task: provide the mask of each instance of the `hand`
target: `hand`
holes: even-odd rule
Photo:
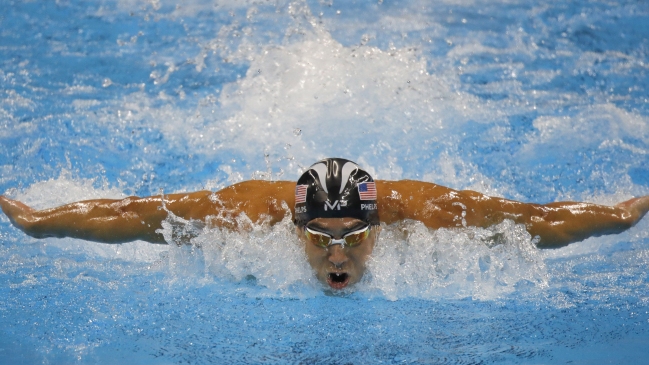
[[[630,215],[630,219],[634,224],[638,222],[649,210],[649,196],[644,196],[642,197],[634,198],[618,204],[615,206],[622,209]]]
[[[29,234],[28,229],[29,224],[33,221],[33,214],[34,210],[26,205],[18,201],[7,198],[3,196],[0,196],[0,205],[3,211],[7,216],[13,225],[24,231]]]

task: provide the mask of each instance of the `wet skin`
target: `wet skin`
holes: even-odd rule
[[[236,230],[250,230],[250,224],[241,224],[237,217],[244,213],[252,223],[273,225],[285,219],[289,213],[295,218],[294,205],[295,183],[288,181],[275,182],[254,180],[238,183],[217,192],[203,191],[145,197],[129,197],[121,200],[99,199],[77,202],[49,209],[35,210],[20,202],[0,196],[0,207],[14,225],[29,235],[37,238],[52,237],[71,237],[106,243],[120,243],[139,240],[155,243],[167,243],[159,230],[170,212],[183,219],[201,221],[208,226]],[[408,180],[396,181],[376,181],[380,221],[388,225],[408,219],[419,221],[431,229],[459,227],[463,226],[488,227],[508,219],[524,225],[532,237],[539,236],[538,248],[556,248],[594,236],[622,232],[637,223],[649,210],[649,196],[635,198],[612,206],[575,202],[556,202],[545,204],[524,203],[486,195],[471,191],[459,191],[431,183]]]
[[[343,246],[339,244],[331,245],[325,248],[320,247],[307,240],[303,227],[296,228],[298,235],[305,244],[305,250],[309,263],[314,270],[317,278],[324,284],[333,289],[339,290],[358,282],[364,274],[366,262],[373,250],[380,228],[375,226],[371,230],[369,236],[359,244],[353,247]],[[360,220],[352,218],[317,218],[308,223],[309,228],[329,234],[336,239],[340,239],[346,234],[364,227],[366,223]]]
[[[274,182],[254,180],[238,183],[217,192],[205,191],[119,199],[97,199],[72,203],[49,209],[35,210],[18,201],[0,196],[0,206],[13,225],[33,237],[71,237],[105,243],[120,243],[139,240],[155,243],[168,243],[160,232],[163,223],[170,213],[185,220],[199,221],[207,226],[235,230],[250,230],[253,224],[275,224],[295,215],[295,183],[287,181]],[[461,227],[488,227],[508,219],[525,226],[531,236],[541,238],[536,245],[540,248],[556,248],[593,236],[622,232],[637,223],[649,210],[649,196],[630,199],[613,206],[576,202],[557,202],[545,204],[524,203],[486,195],[471,191],[459,191],[431,183],[408,180],[396,181],[377,181],[377,201],[381,222],[388,225],[408,219],[419,221],[430,229]],[[319,280],[334,289],[342,289],[360,280],[379,233],[379,227],[373,227],[369,236],[362,243],[353,247],[334,245],[324,248],[307,241],[303,228],[297,228],[298,235],[304,241],[307,257]],[[362,227],[363,222],[350,218],[318,218],[308,223],[316,231],[327,233],[337,239]],[[174,242],[178,244],[191,243],[182,239]],[[248,219],[242,221],[237,218],[244,214]]]

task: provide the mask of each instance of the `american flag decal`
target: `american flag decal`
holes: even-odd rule
[[[304,203],[306,202],[306,198],[308,185],[297,185],[295,191],[295,204]]]
[[[358,183],[358,189],[359,195],[361,200],[376,200],[377,196],[375,184],[374,182],[366,182],[362,183]]]

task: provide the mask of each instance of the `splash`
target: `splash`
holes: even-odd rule
[[[127,196],[120,189],[113,187],[104,179],[97,178],[89,179],[76,179],[68,169],[62,169],[60,173],[59,177],[34,183],[22,191],[13,187],[6,192],[7,196],[21,201],[35,209],[42,209],[78,201],[84,200],[105,198],[108,199],[119,199]]]
[[[203,59],[217,55],[246,70],[239,78],[224,84],[222,89],[203,94],[195,106],[189,108],[179,95],[161,94],[153,96],[144,91],[130,93],[121,104],[117,120],[112,113],[102,114],[103,122],[129,128],[143,126],[160,131],[171,148],[220,160],[224,154],[232,154],[237,161],[255,161],[242,177],[255,177],[263,155],[270,156],[274,171],[273,178],[295,179],[304,167],[326,156],[343,156],[374,167],[377,179],[397,179],[403,177],[401,162],[396,156],[407,152],[415,145],[436,145],[454,149],[454,136],[471,120],[490,121],[498,112],[474,96],[456,89],[459,81],[452,73],[433,74],[429,70],[429,60],[420,49],[408,46],[381,48],[362,42],[346,45],[335,39],[306,3],[298,1],[282,6],[284,10],[277,20],[285,28],[272,30],[281,37],[267,42],[265,34],[256,32],[242,24],[223,25],[217,37],[206,42],[196,57]],[[175,59],[155,80],[172,80],[185,64],[197,64],[196,59]],[[201,65],[198,77],[208,77],[215,72]],[[246,22],[260,21],[253,15]],[[221,164],[226,171],[232,163]],[[438,155],[436,150],[426,160]],[[393,136],[388,141],[383,136]]]
[[[619,257],[619,266],[612,269],[628,273],[647,259],[641,242],[646,239],[648,222],[643,221],[636,227],[620,235],[595,238],[558,250],[543,251],[535,248],[535,242],[523,226],[507,221],[489,228],[462,228],[430,230],[415,220],[384,226],[362,282],[345,292],[397,300],[405,298],[498,300],[514,295],[520,300],[525,297],[535,301],[546,300],[559,307],[568,307],[586,297],[601,295],[602,291],[618,290],[597,272],[583,271],[580,267],[591,264],[606,253],[597,253],[606,247]],[[64,253],[63,257],[54,256],[51,260],[57,265],[56,275],[64,278],[86,270],[100,273],[112,269],[101,262],[106,259],[132,264],[119,266],[124,275],[142,275],[142,264],[152,273],[161,272],[168,284],[195,287],[216,284],[247,295],[277,298],[304,298],[322,295],[326,290],[317,280],[306,259],[302,243],[298,238],[289,215],[280,223],[274,226],[253,224],[245,215],[237,218],[239,225],[249,227],[249,231],[239,232],[209,227],[201,222],[184,220],[170,213],[161,230],[169,245],[157,245],[135,242],[119,245],[109,245],[70,239],[33,240],[35,249],[57,249]],[[40,206],[56,205],[82,197],[91,198],[112,194],[116,197],[124,196],[118,189],[107,187],[93,188],[93,181],[73,178],[66,174],[58,178],[36,184],[23,192],[15,192],[16,197]],[[580,293],[578,299],[566,297],[561,288],[551,287],[550,281],[580,283],[570,272],[574,270],[598,283],[599,293],[585,290],[582,285],[574,284],[569,290]],[[615,242],[633,241],[634,250],[627,254],[625,248],[615,249]],[[6,263],[7,267],[20,267],[23,257],[17,256]],[[80,262],[68,260],[65,255],[85,255]],[[15,285],[30,285],[34,278]],[[638,257],[626,258],[632,252],[639,252]],[[555,262],[551,268],[546,267],[548,259]],[[66,190],[71,196],[56,194]],[[623,262],[632,263],[632,267],[625,268]]]
[[[384,230],[368,267],[369,274],[363,285],[365,290],[377,290],[390,299],[407,297],[432,298],[469,298],[489,300],[504,297],[518,289],[520,295],[531,289],[544,289],[548,287],[548,275],[542,256],[524,227],[507,221],[487,229],[473,228],[429,230],[419,222],[409,221]]]
[[[542,256],[524,227],[507,221],[487,229],[471,228],[430,230],[418,222],[411,221],[384,227],[362,282],[344,293],[349,294],[355,292],[381,296],[393,300],[404,298],[471,298],[485,300],[502,298],[516,291],[520,295],[530,292],[536,292],[548,288],[548,275]],[[292,221],[288,217],[276,226],[254,225],[244,215],[238,218],[240,223],[253,228],[249,233],[202,227],[199,231],[193,223],[169,217],[164,225],[163,233],[171,246],[168,265],[177,277],[186,277],[186,270],[194,271],[194,277],[210,281],[216,278],[242,283],[253,280],[263,295],[286,297],[311,296],[325,289],[319,284],[307,262],[301,240],[297,239]],[[191,236],[191,250],[178,245],[182,238]]]
[[[487,229],[465,228],[430,230],[417,221],[408,221],[383,227],[363,281],[349,292],[395,300],[404,298],[443,299],[471,298],[483,300],[503,299],[513,294],[520,298],[527,297],[534,301],[549,301],[560,307],[573,305],[577,301],[609,291],[624,296],[624,289],[610,282],[596,265],[598,261],[611,262],[611,272],[632,273],[647,262],[647,250],[642,244],[647,239],[649,222],[645,219],[635,227],[621,234],[588,239],[559,250],[539,250],[523,226],[507,221]],[[301,298],[321,295],[324,289],[315,277],[306,259],[302,243],[297,237],[289,215],[277,226],[255,225],[245,216],[238,217],[238,225],[251,227],[246,233],[208,227],[201,222],[184,220],[171,214],[164,223],[162,231],[169,245],[155,245],[139,241],[118,245],[110,245],[71,239],[27,240],[36,244],[27,252],[57,249],[63,256],[53,255],[51,262],[57,266],[56,275],[64,277],[87,270],[100,272],[111,269],[101,262],[106,259],[133,264],[119,266],[124,275],[141,275],[142,265],[155,272],[162,272],[167,282],[195,286],[221,283],[230,290],[247,292],[250,296],[264,296],[278,298]],[[72,178],[67,171],[58,178],[38,183],[23,191],[13,190],[14,197],[43,208],[63,204],[67,201],[112,196],[117,199],[125,195],[116,188],[98,184],[93,180]],[[5,262],[7,268],[19,268],[26,258],[18,254]],[[571,284],[567,290],[579,294],[577,298],[566,297],[562,287],[550,284],[554,282]],[[597,290],[585,288],[574,271],[596,284]],[[84,255],[80,261],[71,261],[66,255]],[[641,287],[646,284],[633,281],[633,285]],[[2,252],[9,256],[10,246]],[[7,231],[4,236],[9,238],[14,236]],[[582,268],[593,266],[593,270]]]

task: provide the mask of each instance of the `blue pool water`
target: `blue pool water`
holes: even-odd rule
[[[304,167],[325,156],[340,156],[357,161],[380,179],[418,179],[513,199],[543,203],[562,200],[582,200],[609,205],[649,191],[649,4],[636,1],[315,1],[170,1],[164,0],[6,1],[0,11],[0,192],[39,208],[85,199],[220,188],[245,179],[295,180]],[[555,364],[649,363],[649,217],[623,234],[593,238],[556,250],[537,250],[523,228],[508,221],[489,229],[428,230],[416,221],[385,227],[362,283],[341,295],[329,293],[314,278],[288,219],[274,227],[258,227],[250,234],[204,229],[190,246],[153,245],[142,242],[107,245],[71,239],[34,240],[12,227],[4,215],[0,216],[0,364],[352,363]],[[189,228],[170,218],[165,233]],[[488,243],[495,234],[502,238],[496,246]]]

